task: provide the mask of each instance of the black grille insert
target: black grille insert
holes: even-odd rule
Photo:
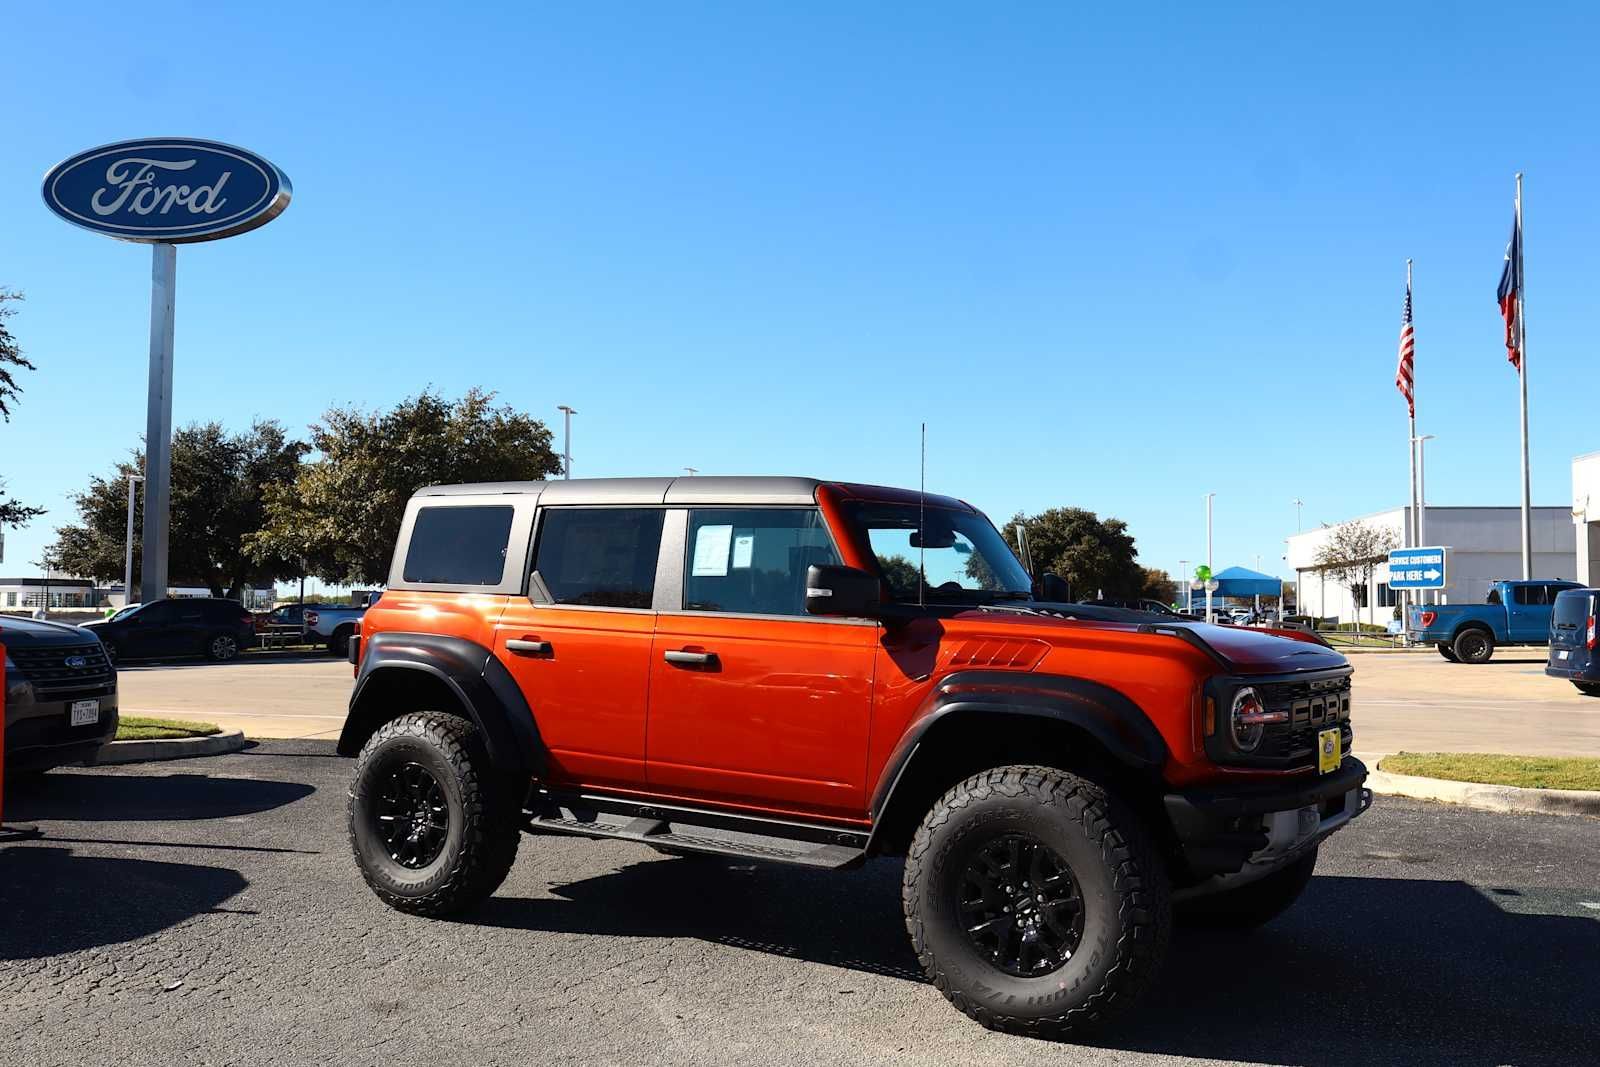
[[[99,643],[78,645],[42,647],[14,647],[6,650],[18,672],[32,684],[37,699],[61,698],[73,694],[107,690],[115,684],[115,672]]]

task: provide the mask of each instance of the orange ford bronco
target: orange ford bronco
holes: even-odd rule
[[[958,1008],[989,1027],[1048,1035],[1107,1018],[1136,1001],[1165,955],[1174,910],[1233,926],[1261,923],[1291,904],[1310,881],[1320,842],[1366,809],[1365,767],[1350,754],[1350,665],[1316,639],[1052,601],[1053,575],[1033,581],[985,515],[959,500],[895,489],[793,478],[692,477],[464,485],[423,489],[408,503],[386,590],[349,644],[357,676],[339,751],[358,756],[347,815],[354,856],[373,891],[394,908],[433,916],[467,908],[492,893],[509,871],[523,830],[634,840],[674,854],[725,856],[843,870],[876,856],[904,857],[903,906],[911,942],[930,978]]]

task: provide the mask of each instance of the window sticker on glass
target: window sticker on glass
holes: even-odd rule
[[[752,562],[755,536],[752,534],[734,537],[731,568],[736,569],[750,569]]]
[[[692,576],[727,576],[729,569],[729,558],[733,527],[729,525],[706,525],[699,528],[696,534],[691,572]]]

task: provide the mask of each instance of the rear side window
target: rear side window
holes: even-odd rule
[[[514,510],[511,506],[423,507],[416,513],[402,577],[407,582],[444,585],[493,586],[501,582]]]
[[[664,511],[658,508],[551,508],[542,513],[534,569],[553,602],[560,604],[629,608],[651,608]]]

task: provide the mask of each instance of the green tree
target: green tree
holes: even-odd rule
[[[1136,545],[1123,520],[1112,518],[1101,520],[1094,512],[1075,507],[1052,508],[1032,517],[1019,512],[1003,527],[1002,534],[1014,551],[1018,546],[1017,528],[1026,525],[1029,548],[1036,574],[1054,573],[1067,581],[1073,598],[1089,598],[1102,591],[1106,596],[1137,597],[1144,591],[1144,571],[1136,564]]]
[[[11,405],[17,401],[21,388],[16,379],[16,372],[35,369],[34,365],[23,356],[20,348],[4,321],[16,312],[8,304],[22,299],[22,294],[0,288],[0,418],[9,423],[11,414]],[[0,528],[21,525],[46,512],[44,508],[26,505],[7,497],[4,493],[5,482],[0,478]]]
[[[1164,604],[1171,604],[1177,601],[1179,586],[1164,569],[1141,568],[1141,597],[1156,600]]]
[[[1394,530],[1355,520],[1332,527],[1328,537],[1318,549],[1315,558],[1316,568],[1350,590],[1358,624],[1356,630],[1359,642],[1359,608],[1365,600],[1369,609],[1369,622],[1375,622],[1369,591],[1373,574],[1377,566],[1397,544]]]
[[[504,405],[493,405],[494,394],[473,390],[452,403],[429,391],[404,401],[390,411],[375,414],[352,407],[331,408],[310,431],[315,458],[302,464],[293,482],[274,486],[266,494],[266,526],[247,540],[254,552],[304,560],[307,572],[332,583],[379,583],[385,581],[407,499],[427,485],[542,478],[560,472],[561,464],[551,447],[551,432],[541,421]]]
[[[169,516],[169,572],[175,584],[204,585],[216,596],[238,597],[246,585],[258,586],[301,573],[297,558],[254,554],[245,543],[265,522],[264,496],[274,487],[292,482],[307,445],[290,439],[278,423],[264,420],[242,434],[230,435],[216,422],[189,425],[175,432],[172,444],[171,505]],[[88,489],[75,497],[80,522],[59,528],[49,552],[66,571],[105,581],[121,579],[125,568],[126,478],[144,470],[144,450],[135,450],[105,477],[93,476]],[[135,544],[142,536],[142,509],[135,509]],[[134,581],[138,583],[143,566],[136,551]]]

